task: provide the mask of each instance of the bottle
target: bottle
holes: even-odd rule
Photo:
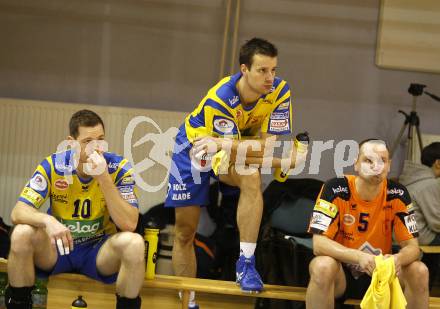
[[[86,308],[87,308],[87,304],[83,299],[81,295],[79,295],[77,299],[73,301],[71,308],[71,309]]]
[[[6,272],[0,272],[0,309],[4,309],[6,308],[5,301],[5,292],[8,280],[8,277]]]
[[[309,137],[308,132],[304,132],[296,135],[294,142],[294,146],[297,152],[297,156],[305,156],[307,153],[308,145],[310,141]],[[287,180],[289,173],[290,168],[284,169],[280,168],[282,167],[276,167],[274,173],[274,179],[278,181],[279,182],[284,182]]]
[[[33,288],[32,293],[32,308],[35,309],[46,309],[47,307],[47,303],[48,291],[47,287],[48,279],[46,278],[36,278],[34,290]]]
[[[144,235],[146,250],[146,268],[145,279],[154,279],[157,258],[158,238],[159,230],[153,222],[149,222],[148,227],[144,229]]]

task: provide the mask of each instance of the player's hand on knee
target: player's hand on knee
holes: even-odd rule
[[[51,243],[54,248],[57,249],[61,256],[62,255],[69,254],[73,249],[73,239],[70,230],[53,217],[46,223],[46,232],[51,240]]]
[[[360,251],[359,264],[362,270],[366,272],[371,277],[376,266],[375,261],[375,256],[367,253],[361,252]]]

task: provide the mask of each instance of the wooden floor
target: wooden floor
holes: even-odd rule
[[[115,308],[115,301],[114,286],[107,286],[89,281],[86,288],[84,282],[72,282],[72,280],[56,276],[51,276],[48,287],[49,292],[48,299],[48,309],[70,308],[71,303],[76,299],[78,295],[82,295],[88,304],[88,309],[108,309]],[[200,293],[196,295],[197,301],[201,308],[206,309],[250,309],[254,307],[255,298],[226,295],[221,295]],[[179,308],[180,304],[177,293],[171,290],[159,289],[143,288],[142,293],[142,308],[147,308],[174,309]]]

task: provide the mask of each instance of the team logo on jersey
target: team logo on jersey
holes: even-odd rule
[[[243,114],[243,112],[242,111],[238,109],[236,112],[236,116],[237,118],[241,118]]]
[[[282,103],[277,107],[277,110],[285,110],[289,109],[290,105],[290,101]]]
[[[404,195],[404,191],[403,189],[393,188],[389,190],[387,190],[387,194],[390,195],[397,195],[402,196]]]
[[[319,199],[314,209],[316,211],[318,211],[332,218],[335,218],[336,214],[337,214],[338,210],[337,206],[329,202],[322,199]]]
[[[232,133],[235,127],[235,125],[233,121],[225,118],[218,118],[214,120],[214,128],[220,132],[225,134]]]
[[[343,223],[348,226],[349,226],[355,223],[355,217],[353,215],[349,214],[344,214],[343,219]]]
[[[331,223],[331,218],[319,212],[314,211],[312,217],[310,225],[311,228],[314,228],[323,231],[327,231],[328,228]]]
[[[376,248],[367,241],[366,241],[357,249],[359,250],[369,254],[376,255],[376,256],[382,254],[382,250],[380,248]]]
[[[283,112],[274,112],[272,113],[270,118],[273,119],[288,119],[289,117],[289,112],[287,111]]]
[[[22,196],[23,197],[29,201],[34,205],[37,206],[43,199],[40,194],[35,191],[31,188],[27,187],[25,187],[23,191]]]
[[[132,204],[137,203],[137,198],[135,194],[133,186],[121,186],[117,188],[119,190],[122,197],[125,201]]]
[[[84,237],[89,237],[94,235],[98,231],[103,228],[103,217],[101,217],[95,220],[83,220],[79,221],[75,220],[61,220],[61,224],[62,223],[71,231],[73,238]]]
[[[74,169],[72,165],[63,163],[61,162],[55,162],[55,168],[59,171],[63,173],[67,172],[71,173]],[[58,157],[57,158],[58,160]]]
[[[68,198],[67,194],[59,194],[51,193],[51,200],[52,202],[61,203],[67,205],[68,203]]]
[[[108,165],[109,172],[111,173],[115,172],[118,168],[120,164],[120,162],[110,162]]]
[[[57,180],[56,180],[54,184],[55,188],[62,191],[67,189],[69,185],[67,181],[64,179],[59,179]]]
[[[134,185],[134,178],[131,176],[126,176],[128,177],[124,177],[121,181],[121,185]]]
[[[406,206],[408,212],[412,212],[414,209],[413,208],[413,204],[411,203]]]
[[[47,187],[47,183],[46,179],[41,175],[42,174],[36,173],[32,179],[31,179],[29,184],[31,188],[37,191],[44,191]]]
[[[289,121],[286,119],[276,120],[272,119],[271,118],[270,123],[269,131],[276,132],[282,132],[288,130],[289,130]]]
[[[417,224],[415,219],[415,215],[413,214],[409,214],[404,217],[405,225],[408,230],[411,234],[414,234],[418,232]]]
[[[338,187],[334,188],[332,188],[333,193],[336,194],[340,193],[344,193],[348,194],[348,187],[343,187],[339,185]]]
[[[235,107],[233,106],[236,105],[239,101],[239,97],[237,96],[232,97],[234,98],[228,99],[229,103],[231,106],[231,107]]]

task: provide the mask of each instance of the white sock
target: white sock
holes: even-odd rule
[[[195,300],[195,291],[190,291],[189,303],[189,307],[194,307],[196,305]],[[182,291],[179,291],[179,297],[181,301],[182,299]]]
[[[254,254],[256,247],[256,243],[242,242],[240,242],[240,255],[244,255],[246,258],[250,258]]]

